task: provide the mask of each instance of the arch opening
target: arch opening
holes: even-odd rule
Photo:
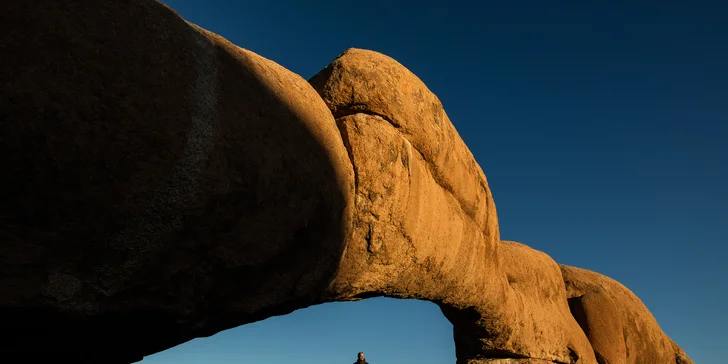
[[[453,326],[435,303],[423,300],[394,298],[379,296],[350,302],[331,302],[300,309],[286,315],[276,316],[223,331],[206,338],[197,338],[155,354],[147,356],[139,363],[144,364],[213,362],[220,363],[326,363],[341,363],[354,362],[359,351],[364,352],[367,360],[372,364],[400,362],[436,363],[455,362],[455,343],[453,339]]]

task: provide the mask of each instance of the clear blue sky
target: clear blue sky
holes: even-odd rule
[[[594,270],[621,281],[644,301],[666,333],[678,342],[698,364],[725,363],[725,346],[728,342],[728,18],[728,2],[659,1],[581,2],[510,1],[478,6],[450,1],[429,2],[367,1],[277,1],[169,0],[165,2],[187,19],[308,78],[349,47],[372,49],[394,57],[420,77],[439,97],[451,119],[487,175],[495,197],[503,239],[520,241],[549,254],[558,262]],[[433,303],[408,300],[372,299],[359,302],[321,305],[223,332],[210,338],[198,339],[144,359],[143,364],[170,363],[337,364],[354,362],[357,351],[364,351],[371,364],[404,363],[455,363],[451,326]]]

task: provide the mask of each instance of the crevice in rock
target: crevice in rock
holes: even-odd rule
[[[341,138],[345,148],[347,152],[347,156],[351,164],[354,175],[354,191],[355,197],[358,191],[359,179],[357,169],[355,165],[354,166],[353,152],[349,136],[346,130],[346,126],[342,123],[338,117],[335,120]],[[356,206],[356,200],[355,203]]]
[[[364,104],[354,104],[332,111],[340,131],[343,137],[343,131],[339,121],[343,117],[361,114],[380,117],[400,132],[405,140],[410,143],[413,149],[421,158],[424,162],[426,167],[434,181],[444,190],[450,194],[457,202],[460,208],[471,221],[477,226],[479,226],[484,236],[488,236],[486,226],[488,225],[486,221],[485,226],[481,226],[477,223],[476,216],[476,211],[466,208],[467,204],[457,195],[449,184],[445,182],[441,172],[423,155],[402,131],[401,125],[386,115],[367,109],[368,106]],[[351,148],[347,141],[344,142],[351,161],[353,161],[351,153]],[[354,165],[355,175],[356,179],[356,168]],[[486,196],[486,207],[488,203]],[[483,185],[486,183],[481,181]]]
[[[370,254],[374,253],[374,249],[372,245],[372,228],[371,223],[368,227],[365,237],[365,239],[367,243],[367,250]]]
[[[364,104],[353,104],[342,109],[338,109],[332,112],[336,119],[357,114],[363,114],[380,117],[386,121],[397,129],[401,129],[401,125],[392,119],[385,115],[368,109],[368,105]]]
[[[579,356],[576,352],[572,347],[567,347],[569,351],[569,357],[571,361],[571,363],[577,363],[579,360]]]
[[[364,299],[380,297],[385,296],[385,294],[381,292],[364,292],[356,294],[352,297],[355,299]]]
[[[493,349],[485,350],[482,355],[484,358],[491,359],[531,359],[531,357],[521,354],[510,352],[505,350]]]

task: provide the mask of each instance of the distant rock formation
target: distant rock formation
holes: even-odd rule
[[[648,309],[631,291],[615,280],[600,274],[583,269],[560,265],[566,287],[569,304],[573,315],[588,337],[599,363],[692,363],[685,353],[669,338],[665,335]]]
[[[545,253],[500,238],[495,204],[484,173],[452,125],[437,97],[410,71],[386,55],[359,49],[347,50],[308,82],[273,62],[187,22],[157,0],[9,2],[0,16],[0,47],[6,56],[0,75],[0,202],[0,349],[5,353],[22,355],[25,361],[47,358],[73,360],[77,363],[129,363],[194,338],[320,303],[384,296],[434,301],[453,324],[458,363],[692,364],[691,360],[662,331],[646,307],[624,286],[599,274],[557,264]]]

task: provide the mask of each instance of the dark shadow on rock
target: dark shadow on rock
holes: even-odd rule
[[[0,48],[6,56],[0,74],[0,348],[5,354],[21,353],[26,361],[44,358],[82,362],[128,363],[188,340],[318,303],[338,267],[349,224],[351,203],[350,165],[331,114],[306,81],[255,54],[239,49],[196,28],[157,1],[58,1],[9,2],[0,16]]]

